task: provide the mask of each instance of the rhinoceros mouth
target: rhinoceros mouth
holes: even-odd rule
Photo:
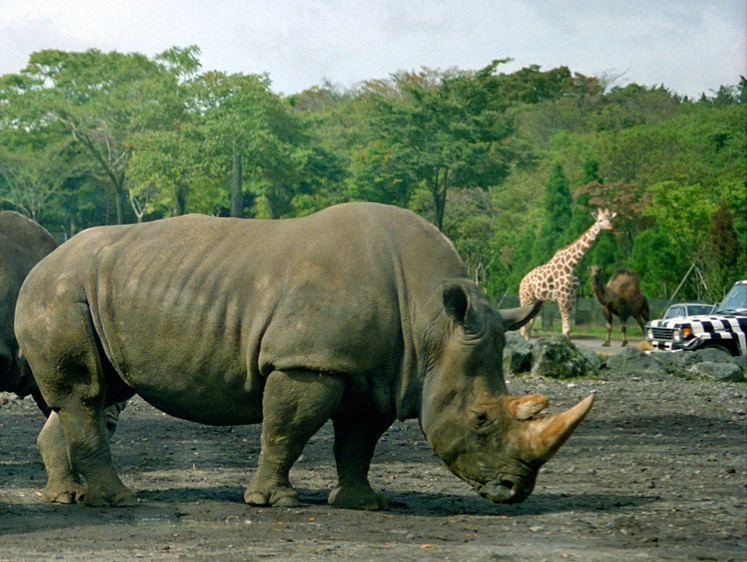
[[[519,497],[517,484],[505,478],[492,481],[475,486],[475,491],[481,496],[495,503],[514,503],[522,501],[525,496]]]

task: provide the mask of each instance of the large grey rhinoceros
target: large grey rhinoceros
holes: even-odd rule
[[[589,410],[594,396],[555,416],[537,416],[547,403],[545,396],[509,397],[501,371],[505,330],[519,329],[540,307],[497,312],[469,279],[454,246],[431,224],[409,211],[383,204],[341,204],[305,218],[271,221],[185,216],[136,225],[92,228],[75,236],[39,264],[27,279],[19,295],[16,335],[47,402],[59,416],[59,423],[42,430],[67,443],[70,460],[83,481],[71,477],[61,461],[44,457],[49,479],[42,496],[48,501],[80,501],[92,505],[121,505],[134,499],[114,470],[102,417],[104,405],[137,394],[160,410],[180,418],[215,425],[262,423],[260,463],[244,495],[247,504],[290,506],[300,503],[288,473],[308,439],[329,419],[333,420],[338,483],[328,500],[334,506],[377,510],[386,502],[370,488],[367,476],[376,441],[395,419],[416,418],[439,458],[481,495],[495,502],[520,502],[531,493],[539,469],[567,439]]]

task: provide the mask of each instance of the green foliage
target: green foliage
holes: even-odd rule
[[[561,163],[556,161],[546,183],[543,200],[544,216],[544,221],[534,241],[532,249],[532,261],[536,267],[548,261],[556,251],[565,245],[569,241],[566,233],[571,220],[572,212],[571,207],[572,201],[568,179],[565,174]]]
[[[502,142],[512,133],[511,125],[505,114],[506,104],[499,92],[499,79],[494,73],[496,67],[501,61],[496,61],[478,72],[445,74],[424,71],[419,74],[402,73],[393,77],[392,83],[383,85],[383,92],[376,95],[378,115],[374,125],[390,146],[396,165],[413,177],[413,183],[419,183],[427,189],[431,196],[433,222],[442,229],[448,193],[451,188],[487,187],[499,183],[507,175],[510,152]]]
[[[97,224],[153,219],[188,212],[273,218],[300,216],[343,201],[368,200],[408,207],[430,218],[455,242],[472,276],[496,299],[516,290],[521,278],[591,226],[591,212],[605,206],[617,213],[613,233],[602,232],[585,259],[612,273],[621,265],[637,270],[648,297],[669,297],[690,270],[678,297],[716,299],[747,270],[747,101],[744,78],[696,101],[679,97],[662,86],[652,88],[635,84],[605,90],[602,79],[575,74],[563,66],[545,71],[534,65],[506,74],[497,71],[508,59],[494,61],[478,71],[423,69],[365,82],[349,90],[325,83],[287,98],[273,93],[269,76],[200,72],[198,47],[171,48],[152,58],[137,53],[41,51],[33,54],[23,72],[0,76],[0,207],[20,210],[56,230],[74,231]],[[586,267],[576,270],[584,283]]]

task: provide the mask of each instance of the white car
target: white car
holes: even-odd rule
[[[673,318],[666,318],[649,322],[646,327],[646,339],[655,350],[664,351],[694,350],[708,347],[720,349],[729,353],[733,356],[747,355],[747,280],[742,280],[735,284],[720,304],[716,306],[712,312],[702,315]]]

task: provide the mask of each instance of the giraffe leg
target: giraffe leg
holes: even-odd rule
[[[521,335],[523,335],[526,341],[530,340],[532,328],[535,320],[535,318],[533,318],[527,322],[519,331]]]
[[[562,327],[562,333],[570,338],[571,326],[571,318],[572,308],[566,303],[559,303]]]

